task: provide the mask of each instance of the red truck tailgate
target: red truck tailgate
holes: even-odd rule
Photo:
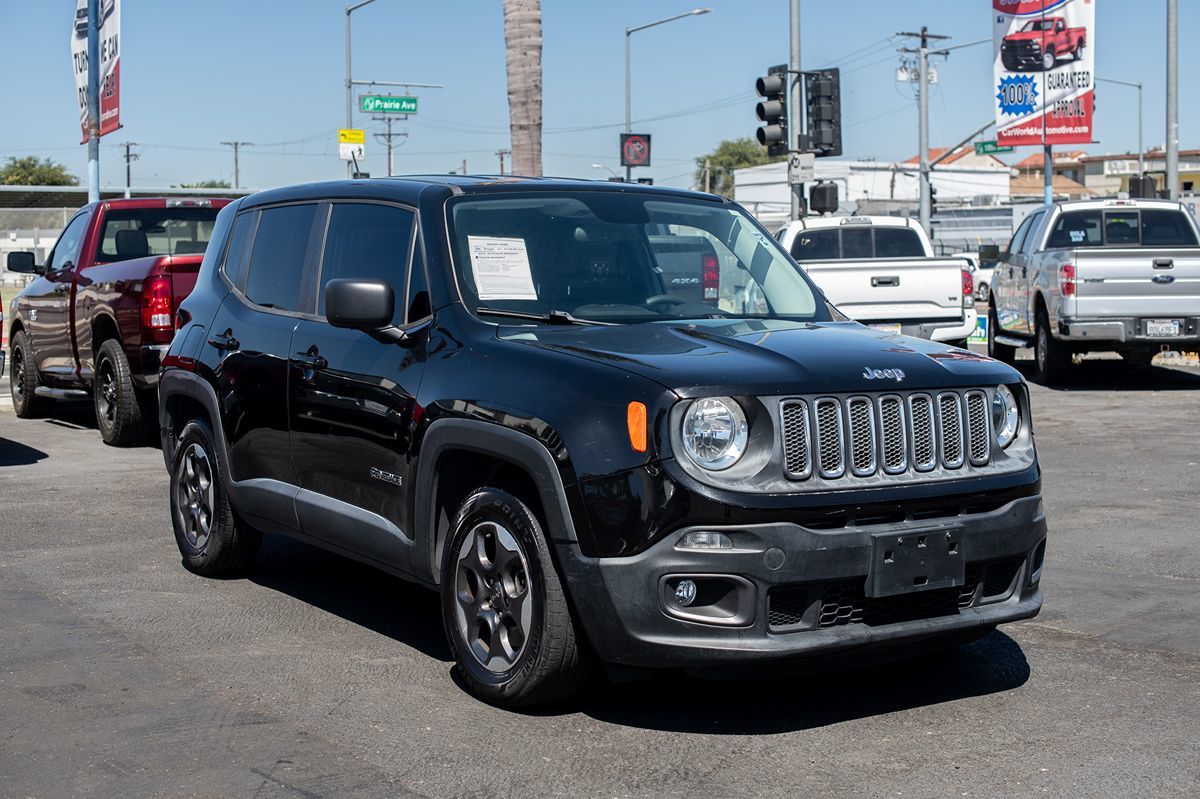
[[[195,286],[199,269],[203,259],[202,255],[179,255],[166,258],[163,271],[169,272],[172,276],[173,307],[178,308],[179,304],[191,293]]]

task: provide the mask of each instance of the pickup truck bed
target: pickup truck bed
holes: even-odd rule
[[[858,261],[818,261],[801,263],[802,267],[818,284],[829,300],[851,318],[865,323],[882,322],[940,322],[963,319],[961,270],[966,266],[964,259],[948,258],[909,258],[905,259],[873,259]]]

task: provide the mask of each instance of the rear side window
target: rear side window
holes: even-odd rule
[[[1103,242],[1101,213],[1097,211],[1079,211],[1061,214],[1047,241],[1047,249],[1100,246]]]
[[[324,315],[324,287],[330,280],[344,278],[379,279],[391,283],[395,294],[396,306],[394,324],[403,322],[407,268],[411,246],[414,216],[412,212],[393,206],[355,203],[334,204],[327,233],[321,272],[321,288],[317,312]]]
[[[302,309],[302,289],[305,262],[316,208],[316,204],[306,204],[263,209],[254,240],[244,292],[248,300],[258,305],[279,310],[298,311]]]
[[[896,258],[923,257],[925,253],[919,236],[914,230],[907,228],[898,228],[876,227],[874,231],[875,257],[884,258]]]
[[[240,287],[247,260],[247,247],[256,214],[252,212],[239,215],[235,221],[226,253],[223,269],[228,280],[236,286]]]
[[[1197,246],[1196,232],[1183,211],[1147,209],[1141,211],[1141,243],[1145,246],[1159,247],[1164,246]]]
[[[797,261],[828,260],[840,258],[841,249],[839,241],[839,230],[832,228],[811,230],[803,230],[798,233],[792,245],[791,254]]]

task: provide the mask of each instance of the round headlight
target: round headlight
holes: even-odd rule
[[[748,427],[745,415],[736,401],[727,397],[696,399],[686,411],[683,421],[682,438],[685,451],[689,458],[698,465],[708,470],[717,471],[728,468],[737,462],[745,452],[748,438]]]
[[[1003,385],[999,385],[995,391],[992,401],[992,424],[997,444],[1002,448],[1009,446],[1016,437],[1019,430],[1020,416],[1016,400],[1011,390]]]

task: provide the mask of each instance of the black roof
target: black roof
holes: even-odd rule
[[[426,190],[439,190],[447,195],[521,191],[594,191],[631,192],[673,196],[724,202],[723,198],[687,190],[623,182],[550,177],[529,177],[506,175],[480,175],[432,174],[315,182],[268,190],[254,194],[244,200],[241,207],[308,199],[360,198],[386,199],[415,204]]]

